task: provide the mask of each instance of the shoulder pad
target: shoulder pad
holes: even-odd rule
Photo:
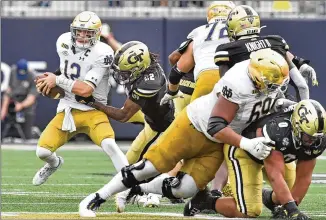
[[[65,50],[69,49],[71,40],[71,34],[70,32],[66,32],[66,33],[61,34],[58,38],[56,42],[57,51],[62,50],[62,49]]]
[[[95,63],[94,64],[95,67],[109,67],[112,65],[114,57],[114,53],[111,47],[108,45],[102,42],[97,42],[97,43],[92,50],[94,50],[93,53],[95,57],[94,58]]]
[[[286,41],[281,36],[277,35],[266,35],[268,36],[264,36],[264,38],[267,38],[275,40],[283,44],[284,44],[284,48],[287,50],[289,50],[289,47]]]

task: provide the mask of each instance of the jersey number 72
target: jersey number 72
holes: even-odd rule
[[[218,21],[214,23],[207,24],[206,28],[209,28],[210,26],[210,30],[205,40],[206,41],[211,41],[213,37],[213,40],[215,40],[227,37],[227,34],[224,34],[227,32],[227,28],[226,26],[222,28],[216,28],[217,25],[220,24],[220,21]],[[218,33],[218,37],[214,36],[213,35],[217,29]],[[226,21],[222,22],[222,24],[226,23],[224,22]]]

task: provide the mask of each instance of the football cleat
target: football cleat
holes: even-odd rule
[[[222,197],[223,195],[223,194],[220,190],[216,189],[215,190],[211,190],[211,195],[215,197]]]
[[[124,212],[127,201],[127,198],[130,192],[130,189],[129,189],[127,190],[126,190],[122,192],[116,194],[115,197],[116,210],[119,214],[120,213]]]
[[[99,195],[98,193],[92,193],[83,200],[79,205],[79,215],[82,217],[96,217],[96,215],[95,211],[99,209],[101,204],[105,202],[107,200],[102,199]]]
[[[213,201],[217,201],[215,200],[221,198],[219,197],[212,196],[212,194],[208,191],[207,187],[205,190],[201,191],[198,192],[192,199],[187,202],[184,208],[184,216],[193,216],[197,214],[198,214],[204,210],[211,210]]]
[[[33,185],[37,186],[42,184],[46,182],[49,177],[57,170],[61,167],[64,162],[63,158],[59,156],[58,155],[59,161],[59,163],[57,167],[52,167],[47,163],[36,173],[33,179]]]

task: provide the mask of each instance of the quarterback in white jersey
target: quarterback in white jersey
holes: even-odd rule
[[[57,114],[51,121],[43,132],[39,140],[36,152],[37,156],[46,163],[36,174],[33,179],[33,185],[40,185],[44,183],[52,173],[54,173],[63,163],[62,157],[58,157],[55,152],[59,148],[67,142],[74,136],[79,133],[86,133],[96,145],[101,146],[107,155],[111,158],[116,169],[119,170],[124,166],[128,164],[127,160],[117,145],[114,138],[114,132],[106,115],[102,112],[88,106],[81,104],[76,101],[75,96],[87,97],[92,95],[104,105],[107,101],[109,71],[113,61],[113,51],[110,46],[99,41],[102,26],[100,18],[94,13],[89,11],[84,11],[76,16],[70,27],[71,32],[65,33],[60,36],[56,43],[57,52],[60,58],[60,68],[53,73],[46,73],[46,76],[37,80],[36,83],[39,91],[46,95],[53,87],[58,86],[65,90],[65,96],[60,101],[57,108]]]
[[[192,101],[201,96],[208,94],[213,88],[216,82],[220,79],[219,67],[214,64],[215,49],[218,45],[230,42],[227,33],[227,28],[225,24],[229,13],[235,6],[232,1],[213,1],[207,9],[207,24],[196,28],[189,34],[187,38],[192,40],[189,44],[186,50],[175,65],[171,69],[169,77],[169,89],[167,93],[163,98],[161,104],[165,103],[172,99],[182,96],[182,94],[178,89],[180,81],[183,75],[187,73],[194,68],[195,88],[190,101]]]

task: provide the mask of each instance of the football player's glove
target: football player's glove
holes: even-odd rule
[[[314,86],[318,86],[318,82],[315,70],[314,69],[314,68],[307,64],[303,64],[300,68],[299,70],[301,74],[302,74],[305,79],[311,78],[312,82],[313,87]]]
[[[173,92],[169,90],[168,90],[166,94],[163,97],[160,102],[160,105],[163,105],[169,102],[169,101],[179,97],[182,98],[184,98],[183,93],[180,91],[179,90],[175,92]]]
[[[270,153],[272,148],[267,144],[272,143],[274,142],[264,137],[259,137],[251,139],[248,139],[244,137],[242,137],[240,143],[240,148],[248,152],[255,157],[260,160],[264,160]]]
[[[89,105],[87,106],[92,106],[94,104],[95,100],[93,96],[92,95],[88,97],[84,97],[77,95],[75,95],[75,97],[76,101],[82,104]]]

